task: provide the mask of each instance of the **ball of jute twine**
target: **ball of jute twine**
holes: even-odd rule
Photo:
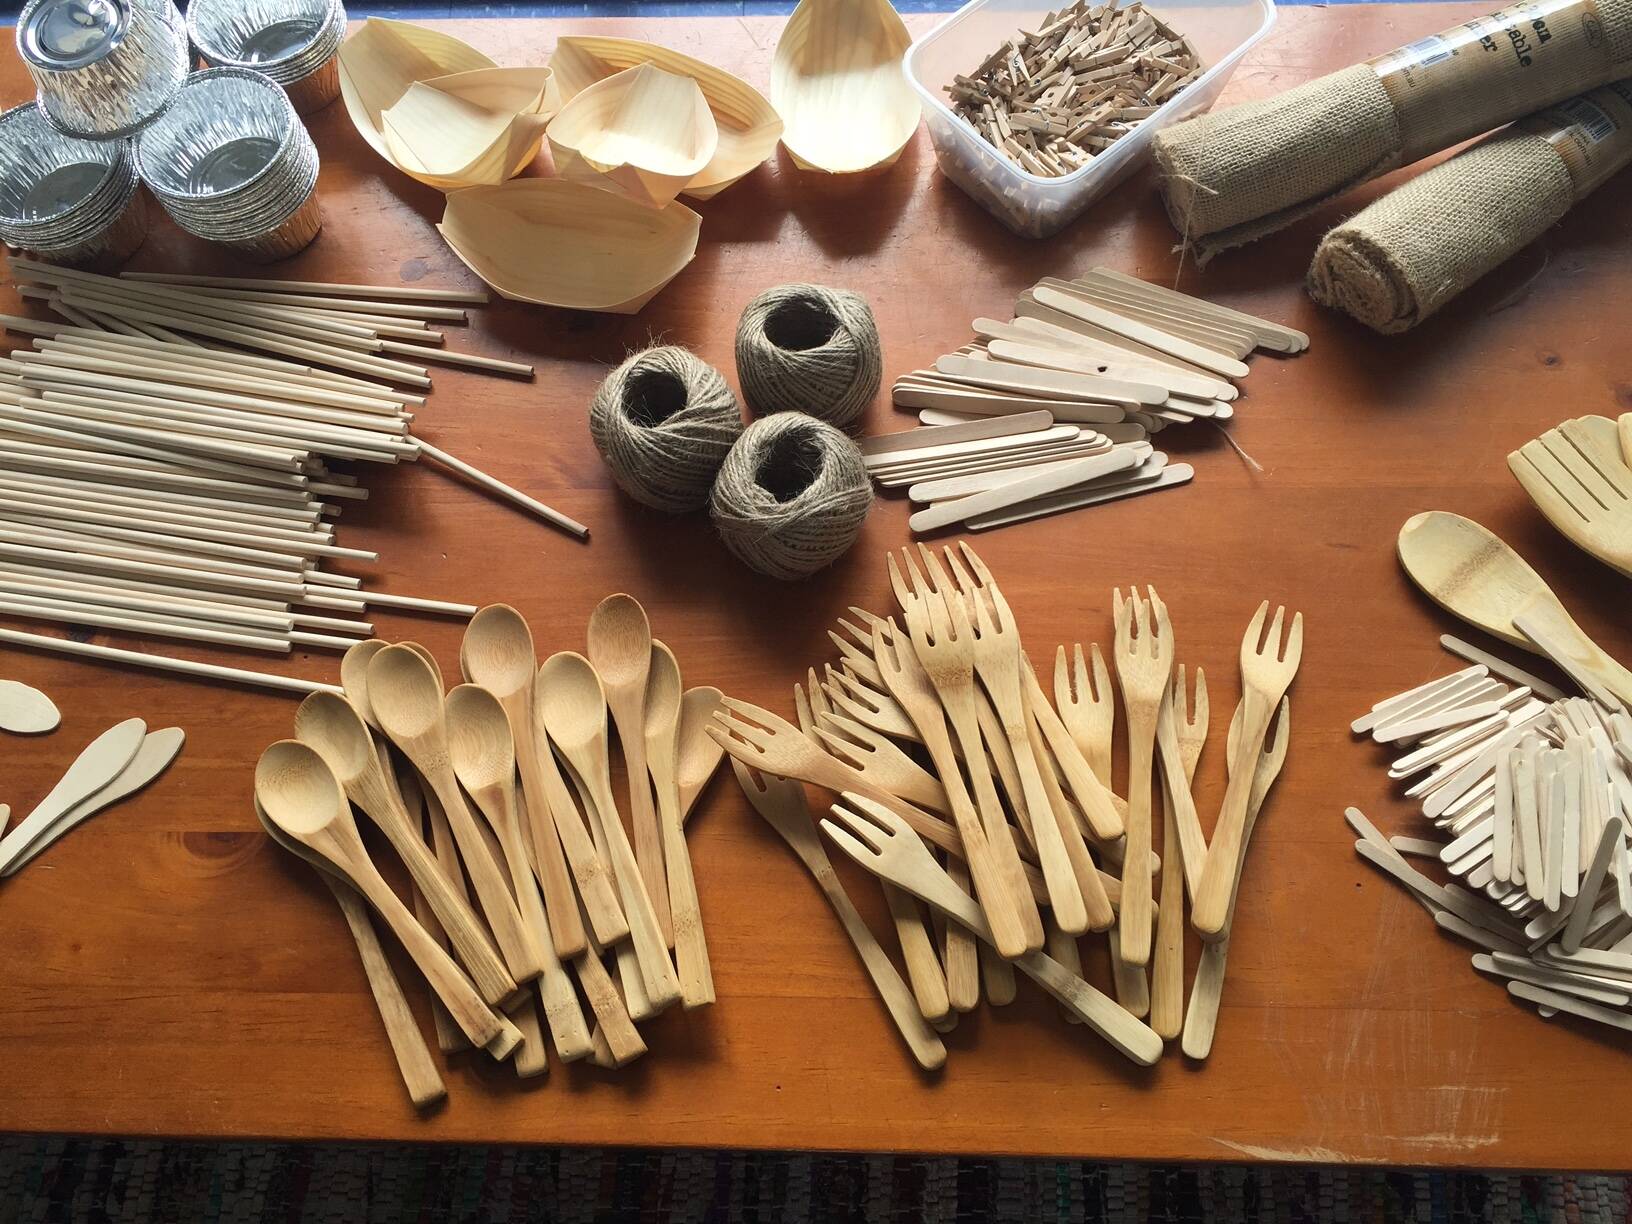
[[[744,429],[737,400],[721,374],[685,348],[663,345],[633,354],[607,376],[591,401],[589,414],[592,439],[620,487],[641,503],[672,514],[696,510],[706,505],[719,467]]]
[[[752,300],[741,315],[735,341],[735,354],[743,396],[754,413],[764,415],[784,411],[802,411],[843,429],[855,423],[876,394],[882,379],[882,351],[876,323],[868,304],[855,293],[798,282],[769,289]]]
[[[855,443],[835,428],[804,413],[783,412],[752,422],[730,452],[714,486],[710,509],[726,547],[753,569],[784,581],[805,577],[832,563],[854,544],[873,501],[871,483]]]

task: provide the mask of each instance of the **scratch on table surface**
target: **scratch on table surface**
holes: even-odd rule
[[[1214,1139],[1218,1144],[1252,1160],[1310,1164],[1334,1164],[1351,1163],[1351,1157],[1329,1148],[1309,1146],[1285,1149],[1235,1142],[1223,1139]]]

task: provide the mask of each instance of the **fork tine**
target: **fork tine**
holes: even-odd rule
[[[1138,594],[1136,589],[1130,588],[1130,595],[1135,623],[1134,638],[1147,653],[1151,648],[1150,608],[1146,600]]]
[[[883,856],[881,850],[866,844],[830,818],[824,818],[818,823],[821,830],[847,855],[865,867]],[[832,810],[832,816],[847,823],[851,814],[836,806]]]
[[[841,799],[857,811],[851,813],[871,822],[873,826],[887,834],[912,833],[910,828],[901,817],[876,800],[852,791],[841,792]]]
[[[1131,614],[1127,604],[1122,595],[1120,588],[1113,588],[1113,621],[1118,650],[1126,649],[1131,642]]]
[[[959,541],[959,549],[982,584],[987,587],[995,586],[991,572],[972,547],[965,541]]]
[[[1266,600],[1261,602],[1250,622],[1243,639],[1242,652],[1243,660],[1258,653],[1264,624],[1270,603]]]
[[[870,632],[842,617],[837,617],[836,622],[841,630],[857,643],[866,643],[870,638]],[[828,636],[833,637],[841,636],[830,630]]]
[[[856,720],[835,712],[827,712],[821,719],[822,725],[834,727],[846,734],[852,741],[870,748],[875,746],[884,736]]]
[[[1099,644],[1096,642],[1091,644],[1091,651],[1093,666],[1093,678],[1092,699],[1096,705],[1112,698],[1110,673]]]
[[[890,552],[886,557],[887,568],[890,584],[898,604],[904,610],[908,607],[914,597],[912,592],[908,589],[907,584],[894,553]]]
[[[793,687],[796,718],[801,731],[808,736],[814,734],[815,720],[813,707],[803,686],[796,682]]]
[[[1555,457],[1537,440],[1533,440],[1509,455],[1509,467],[1529,496],[1545,514],[1574,516],[1583,522],[1591,521],[1582,504],[1585,500],[1578,488],[1571,490],[1559,486],[1563,476]]]
[[[720,728],[727,734],[752,746],[763,747],[773,739],[773,733],[752,723],[734,716],[717,708],[711,716],[712,723]]]
[[[816,669],[812,667],[807,670],[807,691],[813,716],[819,716],[829,711]]]
[[[959,589],[967,596],[972,596],[978,587],[978,583],[965,564],[960,554],[951,547],[947,545],[946,552],[947,561],[953,572]]]
[[[745,754],[761,758],[767,756],[767,750],[764,744],[754,742],[743,735],[739,728],[722,719],[708,724],[704,729],[711,739],[734,758]]]
[[[1170,687],[1174,712],[1179,723],[1187,725],[1190,721],[1189,698],[1186,680],[1186,665],[1181,662],[1176,664]]]
[[[1290,667],[1295,668],[1300,664],[1303,641],[1303,624],[1301,612],[1295,613],[1284,650],[1280,657],[1282,662]]]
[[[1542,436],[1547,440],[1548,448],[1557,458],[1566,471],[1606,509],[1610,509],[1621,497],[1588,452],[1567,432],[1557,428]]]
[[[765,794],[769,793],[769,785],[761,772],[734,757],[730,757],[731,765],[740,785],[744,791]]]
[[[1057,646],[1054,667],[1054,688],[1057,705],[1075,704],[1081,698],[1077,674],[1073,670],[1064,645]],[[1075,658],[1079,671],[1082,663],[1081,647],[1077,645]]]
[[[1284,605],[1277,605],[1267,633],[1263,641],[1262,653],[1273,659],[1279,659],[1281,651],[1282,636],[1285,614]]]
[[[870,629],[875,624],[886,619],[863,608],[851,605],[847,610],[859,620],[862,624]]]
[[[920,541],[916,544],[928,578],[930,589],[944,597],[952,597],[956,592],[957,588],[941,563],[935,551]]]
[[[1147,587],[1156,629],[1154,647],[1158,656],[1171,650],[1173,637],[1170,617],[1164,602],[1159,597],[1154,587]]]
[[[1204,670],[1199,664],[1195,670],[1194,700],[1191,706],[1191,716],[1187,721],[1191,727],[1199,727],[1209,722],[1210,708]]]
[[[817,726],[813,731],[822,747],[832,755],[850,764],[858,769],[865,769],[870,752],[836,735],[823,726]]]
[[[1266,744],[1263,754],[1266,759],[1271,760],[1284,759],[1289,742],[1290,730],[1290,698],[1283,696],[1275,718],[1270,740]]]

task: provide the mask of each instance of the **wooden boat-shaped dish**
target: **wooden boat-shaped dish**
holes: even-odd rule
[[[573,96],[549,125],[548,135],[558,174],[565,178],[613,185],[641,203],[659,208],[671,201],[713,158],[718,144],[718,129],[702,91],[694,80],[644,63],[599,81]]]
[[[444,191],[502,182],[534,160],[556,103],[548,68],[499,68],[489,58],[453,37],[404,22],[371,18],[342,44],[339,57],[342,98],[359,133],[383,158],[413,178]]]
[[[709,198],[743,178],[772,154],[784,128],[782,121],[765,96],[734,75],[673,50],[644,41],[610,37],[562,36],[550,61],[554,86],[563,105],[596,82],[635,66],[648,63],[667,72],[691,77],[703,92],[716,123],[719,144],[709,163],[687,184],[683,194],[699,199]]]
[[[702,218],[676,201],[657,209],[637,202],[617,192],[559,178],[523,178],[492,186],[475,187],[451,193],[439,230],[461,260],[503,297],[530,303],[623,314],[635,313],[683,269],[695,254]]]
[[[800,0],[783,30],[772,64],[771,101],[786,124],[781,140],[800,167],[837,174],[856,173],[892,165],[914,133],[921,117],[920,105],[904,74],[903,59],[912,39],[888,0]]]

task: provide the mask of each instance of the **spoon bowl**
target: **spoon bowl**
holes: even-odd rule
[[[336,831],[343,835],[348,825],[353,837],[357,836],[344,793],[334,773],[315,750],[303,743],[285,740],[273,744],[261,756],[255,771],[255,796],[275,824],[290,836],[308,845],[327,832]]]
[[[481,608],[467,626],[460,650],[461,668],[466,680],[483,687],[499,698],[531,688],[538,668],[536,652],[530,628],[525,618],[512,605],[496,604]]]
[[[351,702],[333,694],[321,692],[310,694],[297,709],[295,727],[297,739],[318,751],[344,787],[361,779],[379,765],[374,742],[361,714]]]
[[[604,740],[606,730],[607,702],[601,680],[587,658],[575,652],[563,651],[551,656],[542,666],[538,674],[536,693],[539,713],[551,739],[569,756]]]
[[[347,699],[369,726],[378,729],[378,724],[371,705],[367,681],[368,668],[373,658],[389,644],[379,639],[371,639],[358,642],[346,651],[341,662],[341,683]]]
[[[509,722],[502,706],[491,692],[475,684],[464,684],[453,689],[447,696],[447,717],[450,760],[461,781],[471,793],[510,784],[515,774],[515,750]]]
[[[697,798],[715,773],[724,755],[724,749],[707,731],[715,711],[719,708],[723,695],[720,690],[711,686],[700,686],[685,691],[681,703],[676,772],[680,795],[682,822],[688,818]]]
[[[430,735],[442,736],[446,728],[442,685],[432,664],[409,644],[387,646],[378,652],[368,664],[368,698],[379,725],[395,739],[414,738]]]
[[[639,682],[643,687],[651,664],[652,639],[649,620],[643,606],[633,597],[623,592],[606,597],[592,613],[587,627],[588,658],[606,688],[611,689]]]

